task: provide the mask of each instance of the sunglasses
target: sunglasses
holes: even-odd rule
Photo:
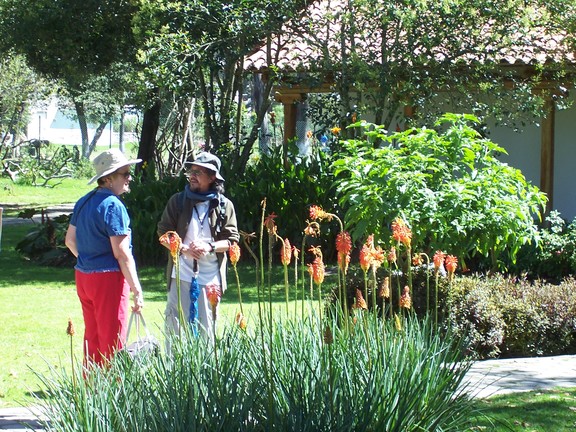
[[[190,176],[198,177],[204,175],[205,173],[205,172],[201,170],[192,169],[188,172]]]
[[[126,179],[130,178],[132,175],[133,174],[129,171],[125,172],[117,172],[115,173],[124,177]]]

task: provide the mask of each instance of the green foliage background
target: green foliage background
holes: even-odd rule
[[[501,256],[504,255],[513,262],[520,247],[537,239],[537,225],[546,197],[534,186],[528,183],[520,171],[499,161],[497,156],[506,150],[483,137],[472,127],[479,122],[473,115],[444,114],[435,124],[436,129],[412,128],[402,132],[388,134],[384,128],[362,122],[355,126],[363,128],[364,136],[359,139],[345,141],[343,155],[333,164],[338,183],[339,202],[347,208],[345,222],[355,239],[374,233],[379,241],[390,236],[390,224],[397,217],[404,219],[412,228],[412,246],[432,255],[435,250],[442,250],[458,256],[463,262],[477,255],[490,258],[489,267],[494,270],[502,265]]]

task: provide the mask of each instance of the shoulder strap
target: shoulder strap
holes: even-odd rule
[[[180,193],[179,191],[178,204],[178,210],[179,214],[183,209],[184,207],[185,195],[185,191],[181,191]]]
[[[221,232],[223,224],[225,219],[226,213],[226,202],[223,195],[219,193],[218,198],[219,196],[219,206],[216,223],[215,230],[217,234]]]
[[[80,212],[90,199],[94,196],[98,189],[99,188],[95,188],[89,195],[76,212],[76,218],[77,218]]]

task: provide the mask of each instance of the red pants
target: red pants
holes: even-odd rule
[[[103,365],[111,359],[113,353],[124,346],[127,328],[129,292],[129,286],[121,272],[85,273],[75,271],[77,293],[81,303],[85,325],[84,344],[84,361],[85,365],[92,362]]]

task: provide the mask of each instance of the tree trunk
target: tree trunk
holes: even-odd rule
[[[156,145],[156,136],[159,128],[160,120],[161,101],[157,98],[154,104],[144,112],[141,136],[138,151],[138,158],[142,159],[142,164],[137,165],[136,170],[136,174],[141,174],[143,180],[145,180],[148,170],[142,170],[142,165],[145,164],[149,166],[153,166],[154,160],[154,153]]]
[[[87,121],[83,102],[80,102],[74,99],[74,104],[81,134],[82,152],[82,157],[88,159],[90,158],[91,151],[89,142]]]
[[[252,97],[254,109],[256,113],[260,112],[261,108],[264,104],[264,99],[265,86],[261,74],[253,74],[253,86]],[[270,142],[271,135],[269,131],[269,125],[268,118],[265,114],[262,121],[262,124],[259,131],[259,147],[262,153],[269,154],[271,145]]]
[[[89,154],[91,154],[95,148],[97,143],[101,136],[104,130],[108,124],[108,120],[100,123],[96,130],[91,142],[89,146]]]
[[[124,123],[125,115],[124,108],[122,108],[121,112],[119,130],[119,148],[121,152],[124,152]]]

